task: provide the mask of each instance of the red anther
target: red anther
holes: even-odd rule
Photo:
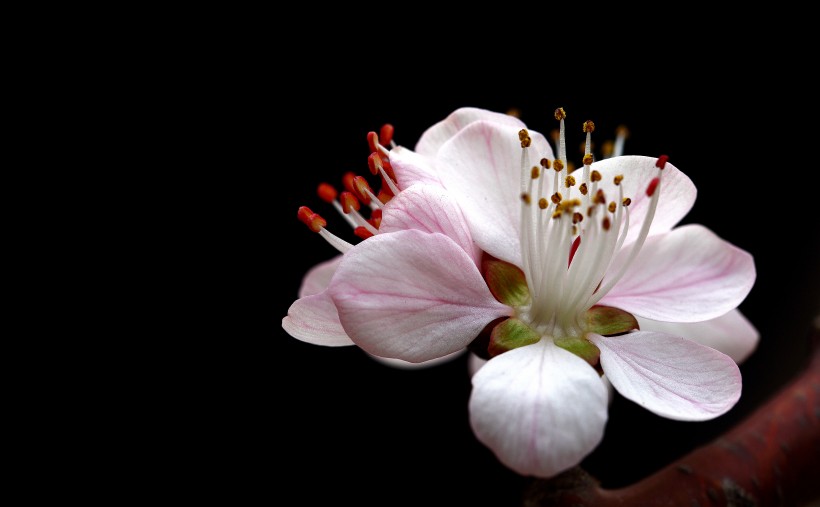
[[[345,191],[341,193],[340,200],[343,210],[345,214],[349,214],[353,210],[357,211],[360,210],[360,204],[357,198],[350,192]]]
[[[331,203],[335,200],[338,194],[337,190],[331,185],[323,182],[319,184],[317,192],[319,197],[326,202]]]
[[[345,190],[349,192],[355,193],[355,188],[353,182],[357,175],[351,171],[344,173],[342,179],[342,183]]]
[[[664,169],[669,157],[666,155],[661,155],[656,162],[656,168],[657,166],[660,170]]]
[[[376,209],[372,211],[370,219],[367,221],[377,229],[380,228],[382,217],[382,209]]]
[[[370,193],[372,193],[372,190],[367,182],[364,177],[360,176],[354,177],[352,182],[354,195],[365,204],[369,204],[371,202]]]
[[[368,164],[371,174],[375,175],[379,174],[381,168],[383,167],[382,162],[382,158],[378,152],[372,152],[368,157]]]
[[[394,128],[391,124],[387,123],[381,127],[380,131],[379,140],[382,145],[390,145],[393,137],[394,132]]]
[[[364,240],[369,238],[373,236],[373,232],[372,234],[366,227],[361,226],[354,228],[354,234],[358,237]]]
[[[304,223],[314,232],[320,232],[321,229],[327,225],[325,220],[319,215],[315,213],[306,206],[303,206],[299,208],[297,215],[298,219]]]
[[[571,246],[568,263],[568,269],[570,267],[575,254],[579,247],[581,239],[580,235],[576,237]]]
[[[395,196],[385,184],[380,190],[377,197],[382,204],[386,204]]]
[[[646,192],[647,196],[651,197],[654,194],[657,187],[660,181],[660,179],[656,177],[652,180],[651,181],[647,188]]]
[[[377,133],[372,131],[367,134],[367,139],[371,152],[379,152],[379,141]]]

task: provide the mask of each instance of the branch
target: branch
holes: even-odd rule
[[[712,506],[762,507],[767,506],[795,506],[820,498],[820,479],[817,474],[820,469],[820,332],[815,328],[812,336],[813,354],[808,368],[770,400],[733,429],[711,443],[698,449],[641,481],[628,487],[615,490],[602,489],[594,478],[578,467],[551,479],[534,481],[524,495],[524,506],[529,507],[551,506],[596,507],[621,506],[671,507]]]

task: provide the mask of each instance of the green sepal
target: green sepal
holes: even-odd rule
[[[491,357],[494,357],[500,354],[516,348],[536,343],[540,340],[541,335],[520,320],[514,318],[510,318],[495,326],[491,334],[488,350]]]
[[[580,337],[567,337],[563,338],[558,338],[553,341],[558,346],[574,354],[588,362],[590,365],[594,366],[598,364],[600,354],[600,350],[595,345],[584,338]]]
[[[633,315],[617,308],[597,305],[589,309],[586,313],[586,320],[587,324],[586,331],[605,336],[610,336],[622,334],[639,329],[639,324]]]
[[[514,265],[498,259],[490,257],[485,255],[482,261],[482,269],[487,284],[491,292],[498,301],[512,307],[519,307],[524,305],[529,302],[530,296],[525,275],[521,269]]]

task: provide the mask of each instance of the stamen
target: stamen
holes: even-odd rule
[[[555,192],[551,197],[551,201],[556,205],[560,203],[562,199],[562,196],[560,192]]]
[[[593,182],[601,181],[602,177],[600,173],[596,170],[592,170],[590,177],[590,180]]]
[[[606,231],[607,231],[610,229],[611,225],[610,218],[605,216],[603,219],[602,224],[603,229]]]
[[[358,199],[350,192],[344,191],[346,192],[342,192],[340,200],[341,202],[342,208],[345,214],[349,214],[352,211],[360,211],[360,204]]]
[[[538,200],[539,208],[543,210],[547,208],[548,207],[548,203],[547,199],[542,197]]]
[[[617,187],[621,183],[624,177],[623,175],[616,175],[613,180],[614,183]]]
[[[556,172],[560,172],[564,167],[564,165],[561,160],[557,159],[553,161],[553,168]]]
[[[579,223],[583,221],[583,216],[582,214],[578,212],[574,212],[573,215],[573,224],[575,224]]]
[[[582,161],[584,165],[590,165],[593,163],[594,159],[593,155],[590,152],[589,154],[585,154]]]
[[[602,148],[602,152],[604,159],[612,157],[614,150],[614,142],[610,140],[608,140],[603,143]]]
[[[525,192],[521,194],[522,201],[526,204],[529,205],[531,204],[531,198],[529,194]]]
[[[616,210],[616,203],[613,201],[609,203],[608,208],[609,212],[614,213]]]
[[[660,181],[657,177],[650,182],[646,190],[646,195],[650,197],[652,197],[655,192],[658,185]]]
[[[394,127],[391,124],[387,123],[381,127],[379,137],[379,142],[383,145],[391,145],[393,142]]]
[[[569,255],[568,264],[568,269],[571,265],[573,259],[580,245],[581,240],[581,236],[577,236],[572,243]]]
[[[297,213],[297,218],[308,226],[311,231],[319,233],[330,245],[334,247],[342,253],[345,253],[351,249],[353,245],[337,237],[325,229],[326,221],[319,215],[315,213],[306,206],[301,206]]]
[[[588,191],[588,188],[586,183],[582,183],[579,187],[579,191],[580,191],[582,195],[587,195]]]
[[[334,202],[338,194],[337,190],[331,185],[323,182],[319,184],[317,191],[318,196],[323,200],[328,203]]]
[[[565,110],[559,106],[554,113],[555,119],[560,121],[559,130],[559,158],[565,166],[567,162],[566,152],[565,131],[565,124],[564,120],[566,116]]]
[[[596,204],[606,204],[606,198],[603,190],[599,189],[596,193],[593,202]]]
[[[551,166],[550,160],[546,158],[542,158],[540,161],[541,166],[545,169],[549,169]]]
[[[354,230],[354,234],[358,237],[364,240],[365,240],[375,235],[363,226],[359,226],[361,227],[356,227]]]
[[[540,168],[537,166],[533,166],[531,170],[531,179],[537,179],[540,175]]]
[[[657,166],[660,170],[664,169],[669,157],[666,155],[661,155],[656,162],[656,168]]]
[[[612,156],[617,157],[623,154],[625,140],[628,138],[629,134],[628,128],[621,124],[616,130],[616,138],[615,142]]]
[[[624,198],[623,197],[622,203],[624,207],[628,207],[631,203],[631,199],[628,197]]]
[[[574,177],[572,175],[568,175],[565,180],[565,184],[566,188],[569,188],[575,185],[576,182]]]

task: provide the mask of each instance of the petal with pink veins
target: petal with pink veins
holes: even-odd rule
[[[354,344],[345,332],[340,322],[336,307],[327,292],[317,294],[300,298],[292,304],[288,311],[288,315],[282,319],[282,327],[292,336],[304,342],[326,346],[346,346]]]
[[[601,299],[600,304],[615,307],[648,319],[673,322],[697,322],[718,317],[737,307],[748,294],[754,283],[756,275],[753,258],[750,254],[725,241],[701,225],[687,225],[647,239],[639,253],[618,283]],[[618,254],[607,272],[616,273],[629,254],[628,246]]]
[[[625,176],[620,184],[623,189],[623,196],[631,199],[629,210],[629,230],[625,244],[629,244],[637,238],[648,211],[651,199],[647,196],[646,191],[651,180],[658,176],[658,169],[655,165],[657,158],[641,156],[623,156],[605,159],[591,165],[591,169],[599,171],[603,179],[598,184],[598,188],[603,190],[608,202],[619,199],[619,190],[613,181],[615,176],[621,175]],[[669,231],[691,210],[696,198],[697,190],[691,179],[669,162],[662,173],[662,180],[658,203],[649,231],[649,236]]]
[[[600,349],[600,362],[607,378],[620,394],[656,414],[675,420],[696,421],[712,419],[725,413],[735,405],[741,395],[741,377],[738,367],[730,357],[713,349],[682,338],[661,333],[642,331],[638,331],[620,336],[606,337],[590,333],[586,337]]]
[[[477,121],[470,124],[442,146],[437,159],[440,166],[440,177],[446,189],[453,195],[460,206],[476,243],[486,252],[503,260],[521,267],[521,250],[519,238],[521,206],[521,160],[522,152],[517,128],[484,121]],[[525,166],[527,171],[544,157],[552,159],[552,149],[540,133],[529,131],[533,143],[525,151]],[[543,195],[550,195],[553,183],[552,174],[547,174],[544,183]]]
[[[512,127],[519,130],[526,127],[519,119],[509,115],[477,108],[465,107],[456,110],[446,118],[426,130],[422,135],[416,146],[415,151],[423,155],[435,156],[442,145],[464,128],[473,122],[481,120]]]
[[[759,332],[739,310],[735,309],[722,316],[702,322],[684,323],[661,322],[638,317],[641,330],[659,332],[675,336],[679,336],[712,348],[730,356],[735,362],[739,364],[746,360],[756,348],[759,340]]]
[[[413,229],[431,233],[440,233],[449,237],[465,251],[473,260],[476,265],[480,267],[481,257],[481,251],[473,241],[466,223],[460,210],[450,196],[441,187],[429,185],[415,185],[402,191],[385,205],[381,224],[379,229],[380,233],[388,233],[403,230]]]
[[[547,338],[539,342],[504,353],[492,359],[479,369],[472,378],[473,389],[469,404],[471,425],[478,439],[492,450],[501,462],[520,474],[541,477],[551,477],[579,463],[601,441],[607,417],[608,394],[604,383],[594,369],[582,359],[556,346]]]
[[[402,359],[411,362],[421,362],[444,356],[464,348],[478,335],[485,325],[496,318],[510,315],[512,309],[496,301],[491,294],[472,259],[451,238],[438,233],[430,234],[415,230],[406,230],[376,236],[364,241],[345,255],[328,289],[338,310],[342,325],[354,342],[367,352],[382,357]]]
[[[425,184],[442,185],[441,180],[436,168],[436,163],[433,158],[421,155],[406,148],[400,146],[390,151],[390,162],[395,174],[399,188],[405,189],[415,184]]]

